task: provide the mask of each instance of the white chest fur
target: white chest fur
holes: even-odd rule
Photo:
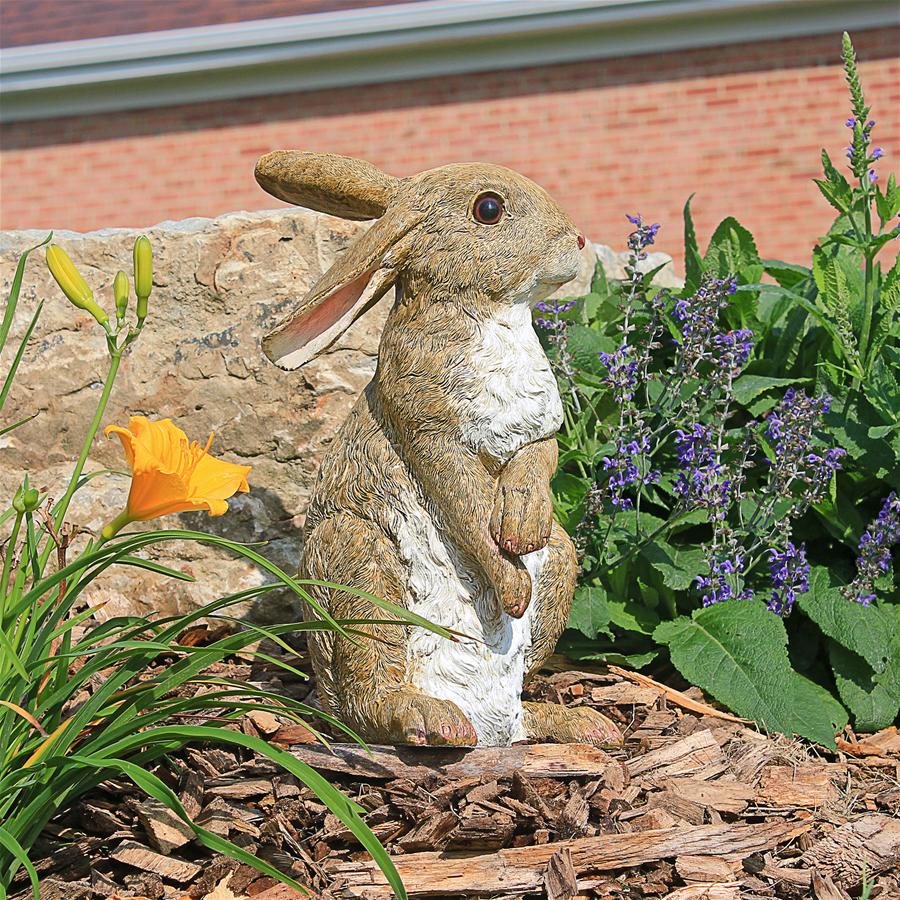
[[[525,673],[525,661],[532,642],[532,628],[538,605],[537,582],[548,551],[542,550],[521,557],[532,577],[532,600],[523,618],[515,619],[499,611],[493,590],[482,586],[469,570],[451,542],[444,539],[427,509],[409,492],[398,498],[392,527],[407,569],[410,610],[431,621],[469,636],[454,642],[417,627],[411,628],[407,646],[407,679],[432,697],[454,701],[474,725],[480,745],[506,745],[524,738],[521,692]]]
[[[464,411],[463,440],[473,451],[486,453],[504,462],[523,446],[554,434],[562,424],[563,416],[562,406],[555,378],[532,326],[530,306],[525,302],[517,302],[483,323],[469,359],[469,370],[464,377],[471,402]]]

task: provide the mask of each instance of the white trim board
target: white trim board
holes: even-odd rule
[[[4,49],[0,55],[0,121],[15,121],[282,93],[657,52],[900,24],[900,4],[892,0],[695,0],[428,0],[353,10]]]

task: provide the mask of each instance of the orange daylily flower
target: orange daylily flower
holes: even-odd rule
[[[103,536],[109,538],[128,522],[147,520],[179,512],[205,509],[213,516],[223,515],[228,507],[227,499],[239,491],[250,491],[247,479],[251,467],[238,465],[214,458],[208,452],[213,434],[204,448],[197,442],[189,442],[185,433],[168,419],[152,421],[143,416],[132,416],[127,427],[111,425],[104,430],[106,435],[116,434],[120,439],[132,473],[132,482],[126,509],[103,530]]]

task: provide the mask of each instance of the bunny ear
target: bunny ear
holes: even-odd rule
[[[255,177],[262,188],[275,197],[291,203],[351,220],[365,220],[383,216],[398,187],[398,180],[364,161],[332,154],[295,151],[275,151],[260,158],[255,169]]]
[[[387,258],[394,244],[422,220],[423,214],[405,210],[393,209],[369,229],[317,282],[291,315],[263,338],[263,350],[270,360],[283,369],[297,369],[333,344],[353,322],[384,295],[393,284],[396,276],[396,258],[389,262]]]

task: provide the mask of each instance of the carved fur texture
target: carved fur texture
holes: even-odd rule
[[[555,433],[562,421],[562,405],[553,374],[531,324],[531,308],[575,275],[582,239],[567,217],[539,185],[505,168],[484,164],[454,164],[398,180],[362,162],[328,154],[275,152],[260,159],[256,178],[278,197],[350,218],[381,216],[264,341],[265,352],[281,367],[295,368],[325,349],[393,283],[397,294],[381,340],[377,370],[323,459],[306,520],[302,576],[369,591],[465,636],[451,642],[421,628],[389,624],[368,626],[372,639],[355,645],[328,632],[311,636],[312,657],[323,705],[369,740],[414,744],[501,745],[528,738],[611,743],[620,739],[615,727],[595,711],[521,702],[522,683],[548,658],[567,620],[578,567],[573,544],[552,515],[550,483],[557,461]],[[316,587],[315,598],[337,618],[371,619],[375,609],[358,595]],[[488,194],[501,205],[500,219],[484,222],[479,202]]]

